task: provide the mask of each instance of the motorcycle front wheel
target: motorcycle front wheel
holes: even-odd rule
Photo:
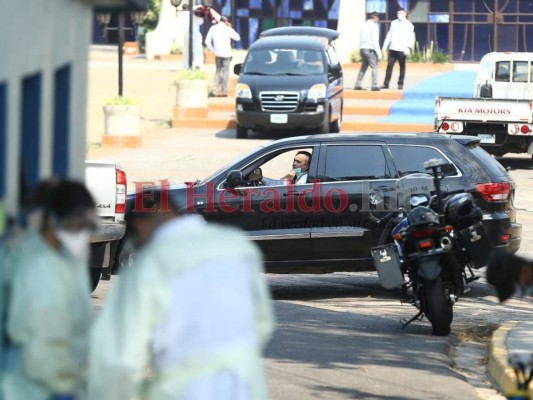
[[[432,281],[424,281],[420,288],[423,311],[430,322],[432,326],[433,334],[440,336],[445,336],[449,334],[451,329],[451,325],[453,318],[453,306],[446,297],[441,276]]]

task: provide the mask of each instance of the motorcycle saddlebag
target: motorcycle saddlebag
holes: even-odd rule
[[[393,243],[387,245],[371,248],[371,252],[376,269],[380,280],[381,286],[387,289],[391,289],[402,286],[404,283],[403,275],[401,271],[400,261],[395,244]]]
[[[487,265],[488,258],[492,248],[483,227],[482,223],[478,222],[470,227],[459,231],[461,242],[471,256],[472,263],[472,267],[478,269]]]

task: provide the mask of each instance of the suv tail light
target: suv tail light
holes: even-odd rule
[[[476,187],[478,191],[483,197],[486,201],[491,202],[496,202],[507,201],[510,192],[511,186],[510,182],[500,182],[498,183],[491,183],[477,184]]]
[[[126,176],[125,172],[119,169],[116,169],[116,202],[115,213],[119,214],[120,213],[124,213],[126,208],[126,203],[127,183]]]

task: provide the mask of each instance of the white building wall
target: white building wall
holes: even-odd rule
[[[50,177],[52,171],[54,92],[54,76],[56,69],[71,64],[70,157],[69,173],[71,178],[84,179],[85,139],[85,123],[87,88],[88,48],[91,32],[92,4],[82,0],[3,0],[0,21],[2,28],[2,35],[0,39],[0,54],[3,60],[0,64],[0,83],[8,83],[7,140],[7,171],[0,171],[7,175],[5,206],[8,213],[13,214],[17,212],[17,206],[19,185],[21,96],[22,81],[26,77],[37,73],[41,73],[40,158],[40,178]]]
[[[342,63],[350,62],[350,56],[353,51],[359,49],[360,35],[360,29],[366,18],[366,0],[340,0],[339,16],[337,30],[341,34],[336,42],[336,48],[339,54],[339,57]]]

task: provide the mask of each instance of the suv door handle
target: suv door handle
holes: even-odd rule
[[[288,197],[289,195],[300,196],[305,195],[305,192],[285,192],[287,193],[283,193],[284,198],[285,197]]]

